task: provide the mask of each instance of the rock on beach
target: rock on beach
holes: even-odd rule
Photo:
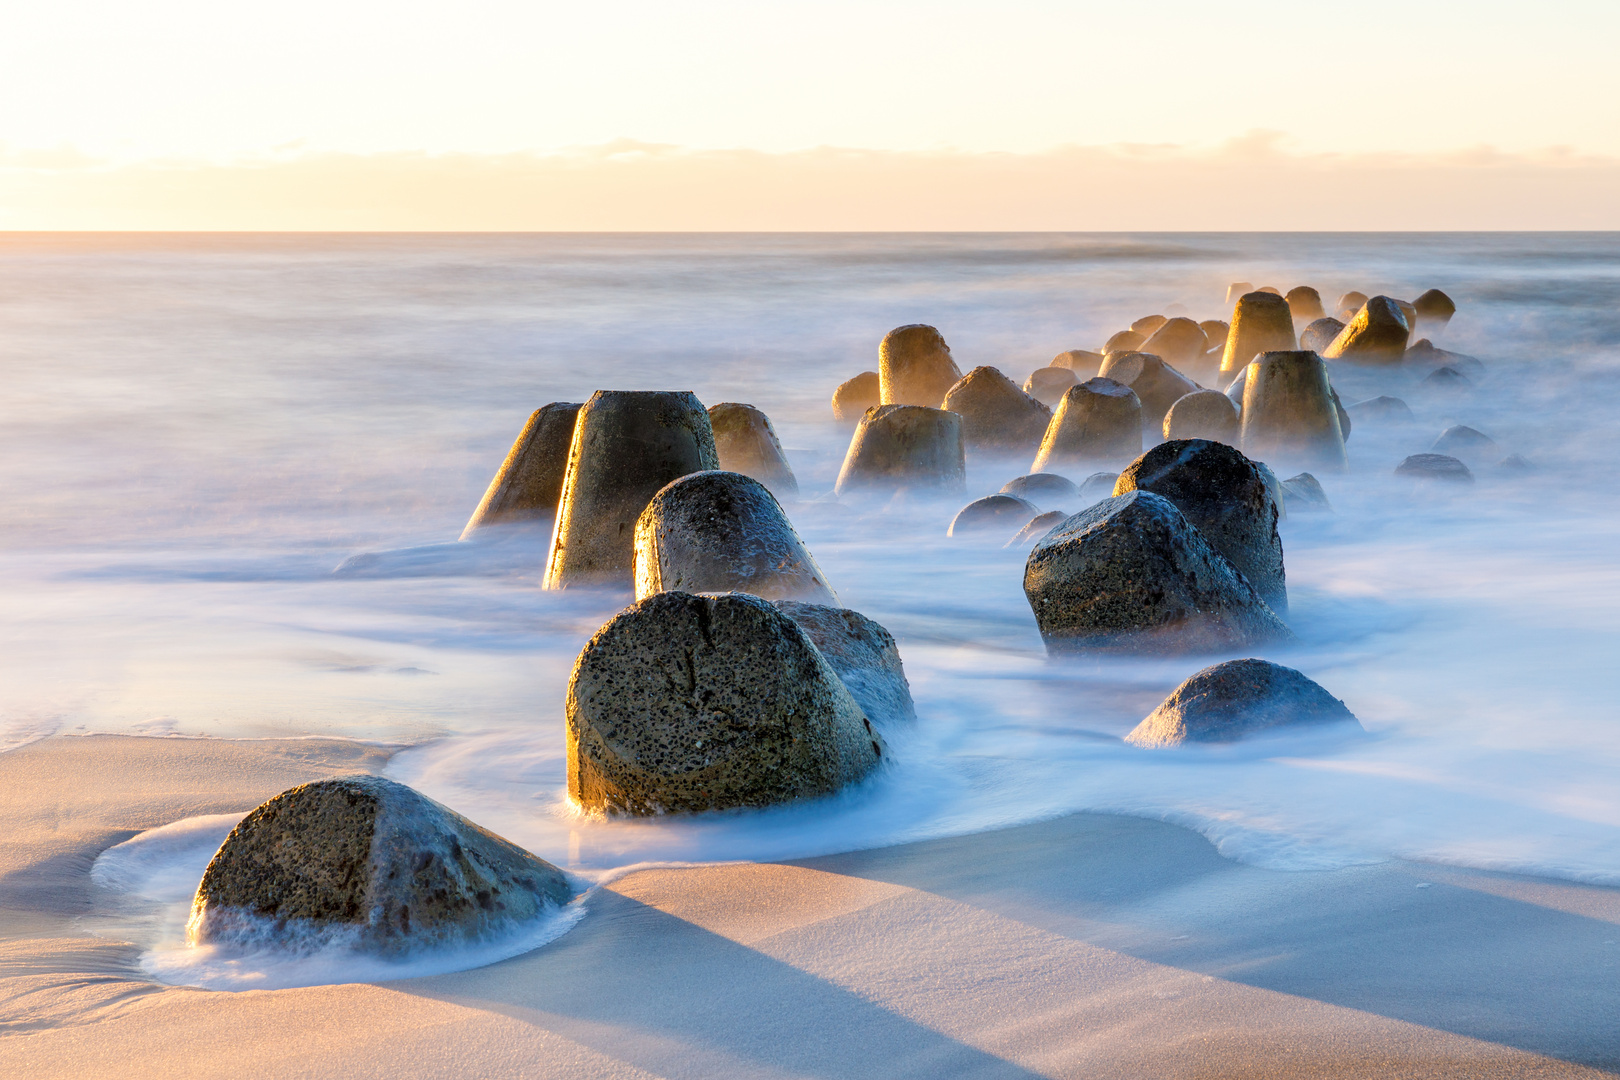
[[[1170,500],[1147,491],[1135,490],[1102,502],[1066,520],[1038,541],[1025,563],[1024,589],[1050,654],[1094,651],[1175,654],[1250,648],[1292,638],[1292,634],[1241,573],[1200,534]]]
[[[586,808],[638,816],[764,806],[829,794],[865,776],[882,759],[884,742],[826,658],[794,620],[763,599],[741,593],[701,596],[663,591],[620,612],[596,633],[577,658],[566,695],[568,792]]]
[[[389,958],[422,946],[457,946],[499,936],[570,900],[573,891],[562,871],[408,787],[377,776],[350,776],[312,782],[286,791],[253,810],[232,831],[205,871],[194,900],[187,934],[194,943],[229,943],[251,948],[308,946],[310,936]]]
[[[1340,724],[1362,728],[1348,708],[1319,685],[1296,670],[1261,659],[1249,658],[1228,661],[1208,667],[1182,682],[1160,706],[1124,738],[1127,743],[1145,748],[1177,747],[1190,742],[1232,742],[1256,733],[1283,727],[1295,728]]]

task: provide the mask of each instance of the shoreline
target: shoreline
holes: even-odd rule
[[[1151,820],[1085,812],[1008,829],[800,860],[631,871],[593,893],[584,919],[547,946],[484,968],[385,983],[226,993],[162,986],[132,976],[138,947],[90,932],[109,908],[88,875],[97,854],[138,832],[187,817],[245,810],[299,781],[384,768],[388,753],[344,740],[53,736],[0,755],[0,805],[10,826],[0,846],[0,1070],[24,1076],[757,1076],[761,1075],[1230,1076],[1591,1076],[1620,1074],[1620,890],[1406,862],[1292,873],[1231,862],[1189,829]]]

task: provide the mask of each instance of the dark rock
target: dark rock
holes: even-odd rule
[[[1456,310],[1455,304],[1447,294],[1437,289],[1429,289],[1412,301],[1418,322],[1413,327],[1414,333],[1431,331],[1437,334],[1446,327]]]
[[[1344,329],[1345,324],[1336,318],[1326,317],[1312,321],[1300,335],[1300,349],[1323,353]]]
[[[597,391],[580,410],[544,578],[545,589],[560,589],[583,584],[628,584],[632,583],[635,523],[654,494],[669,482],[689,473],[719,467],[708,413],[692,392]]]
[[[1401,399],[1389,396],[1381,396],[1354,403],[1346,408],[1346,412],[1361,423],[1370,424],[1413,421],[1414,417],[1408,405]]]
[[[1174,402],[1163,419],[1162,430],[1164,439],[1208,439],[1233,445],[1239,441],[1239,408],[1227,395],[1215,390],[1197,390],[1186,395]]]
[[[1023,392],[1049,408],[1055,406],[1067,389],[1080,381],[1073,369],[1053,366],[1037,369],[1030,375],[1023,386]]]
[[[1176,317],[1167,320],[1151,334],[1141,347],[1141,352],[1158,356],[1173,367],[1182,368],[1200,365],[1209,347],[1208,339],[1199,324],[1190,318]]]
[[[773,601],[787,599],[836,604],[837,597],[772,493],[757,480],[732,471],[704,471],[678,478],[655,494],[638,520],[635,531],[635,584],[637,600],[659,592],[744,592]]]
[[[881,403],[937,408],[953,385],[961,379],[962,374],[952,358],[949,347],[937,329],[926,324],[909,324],[890,331],[880,344],[880,365]]]
[[[1124,330],[1112,335],[1105,344],[1103,350],[1104,355],[1115,352],[1127,352],[1137,350],[1146,340],[1146,335],[1133,330]]]
[[[1065,509],[1079,506],[1080,491],[1075,484],[1066,478],[1052,473],[1036,473],[1016,478],[1008,482],[1000,489],[1002,494],[1010,495],[1027,501],[1039,507],[1050,507],[1056,509]]]
[[[1068,369],[1075,373],[1077,381],[1083,381],[1096,376],[1106,358],[1103,353],[1074,349],[1058,354],[1050,363],[1050,367]]]
[[[840,494],[858,490],[890,492],[913,488],[931,488],[959,492],[964,486],[965,458],[960,416],[952,412],[918,406],[884,405],[869,411],[858,424],[834,489]]]
[[[1457,458],[1446,455],[1433,453],[1423,453],[1409,456],[1398,465],[1395,471],[1396,475],[1423,480],[1434,480],[1470,484],[1474,482],[1473,474],[1465,464]]]
[[[947,536],[954,537],[994,531],[1004,536],[1007,529],[1028,521],[1040,512],[1038,507],[1021,498],[1006,494],[995,494],[974,501],[961,509],[948,528]]]
[[[1310,473],[1304,472],[1281,482],[1284,503],[1290,512],[1331,512],[1332,508],[1324,490],[1318,480]]]
[[[942,407],[961,416],[965,445],[975,448],[1029,453],[1038,446],[1052,415],[1049,408],[1023,391],[1000,371],[992,367],[979,366],[952,386],[945,396]]]
[[[541,522],[554,519],[565,479],[576,418],[581,407],[580,403],[554,402],[533,412],[517,438],[464,529],[460,539],[469,540],[478,529],[491,525]]]
[[[1251,458],[1306,464],[1323,468],[1342,469],[1347,463],[1339,414],[1324,363],[1316,353],[1308,351],[1266,352],[1249,371],[1245,386],[1242,413],[1241,443],[1243,452]]]
[[[1451,395],[1465,393],[1473,389],[1473,382],[1466,375],[1454,368],[1448,366],[1436,369],[1421,381],[1420,385],[1428,392]]]
[[[883,755],[883,741],[823,654],[793,619],[762,599],[742,593],[702,596],[663,591],[620,612],[594,635],[577,659],[568,688],[566,757],[569,791],[584,807],[636,815],[765,806],[830,793],[865,776]]]
[[[1345,705],[1299,671],[1260,659],[1251,658],[1228,661],[1206,668],[1185,681],[1125,739],[1135,746],[1154,748],[1179,746],[1189,742],[1231,742],[1267,729],[1338,724],[1361,726]]]
[[[881,402],[881,382],[877,372],[863,372],[838,386],[832,397],[832,408],[835,419],[841,422],[852,423],[858,422],[868,409],[878,406]]]
[[[1316,289],[1308,286],[1298,286],[1285,293],[1285,299],[1296,323],[1311,323],[1326,316],[1320,295]]]
[[[882,625],[855,611],[845,608],[781,600],[775,605],[798,624],[822,654],[869,720],[880,726],[916,721],[916,711],[895,639]]]
[[[1321,354],[1326,359],[1340,359],[1372,363],[1393,363],[1402,360],[1408,342],[1410,326],[1397,301],[1385,296],[1377,296],[1369,299]]]
[[[1104,501],[1070,518],[1040,540],[1026,562],[1024,589],[1050,654],[1093,650],[1170,654],[1254,647],[1263,643],[1292,639],[1292,634],[1247,581],[1186,519],[1171,501],[1151,492],[1136,490]]]
[[[722,403],[709,407],[709,412],[720,468],[754,478],[782,497],[796,497],[800,489],[772,424],[764,412],[749,404]]]
[[[421,946],[458,946],[498,937],[569,901],[573,891],[562,871],[406,786],[376,776],[350,776],[317,781],[284,792],[255,809],[234,828],[208,866],[195,895],[187,934],[195,944],[225,943],[249,947],[309,947],[312,936],[376,955],[393,956]]]
[[[1280,296],[1263,292],[1251,292],[1241,297],[1235,307],[1230,331],[1220,370],[1222,375],[1235,375],[1261,354],[1275,351],[1294,350],[1296,343],[1292,314],[1286,301]]]
[[[1165,315],[1155,314],[1135,320],[1131,325],[1131,330],[1144,336],[1144,340],[1150,337],[1168,321]]]
[[[1047,471],[1048,467],[1062,467],[1090,462],[1127,461],[1140,454],[1142,447],[1142,408],[1139,398],[1129,387],[1107,378],[1099,377],[1071,388],[1055,410],[1031,469],[1035,472]]]
[[[1450,367],[1471,376],[1482,375],[1486,367],[1478,358],[1437,348],[1427,339],[1419,339],[1404,353],[1404,361],[1409,367],[1436,369],[1443,367]]]
[[[1199,385],[1158,356],[1143,352],[1110,354],[1102,367],[1100,377],[1128,386],[1135,392],[1141,404],[1142,424],[1157,431],[1170,407],[1179,399],[1199,389]]]
[[[1480,431],[1464,425],[1455,425],[1444,430],[1430,449],[1434,452],[1462,458],[1489,456],[1497,447],[1496,441]]]
[[[1003,547],[1007,548],[1028,546],[1032,542],[1039,539],[1067,519],[1070,515],[1060,509],[1043,513],[1027,522]]]
[[[1147,451],[1122,472],[1113,490],[1116,497],[1138,489],[1169,499],[1198,532],[1242,573],[1259,596],[1279,615],[1287,615],[1287,600],[1283,548],[1278,531],[1279,505],[1257,466],[1235,448],[1221,442],[1197,439],[1169,441]]]

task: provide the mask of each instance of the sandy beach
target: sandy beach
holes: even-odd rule
[[[95,932],[109,899],[88,874],[97,853],[141,831],[190,816],[245,810],[287,786],[321,777],[382,768],[388,750],[339,740],[232,740],[99,736],[47,738],[0,756],[0,948],[0,1074],[35,1077],[761,1077],[933,1076],[1166,1077],[1574,1077],[1620,1073],[1620,891],[1400,862],[1337,871],[1280,873],[1226,861],[1200,836],[1170,824],[1088,813],[1002,831],[795,862],[631,872],[589,896],[587,916],[560,941],[488,968],[397,982],[234,993],[158,986],[139,975],[136,945]]]

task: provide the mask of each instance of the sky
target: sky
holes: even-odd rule
[[[1399,228],[1619,228],[1620,4],[1591,0],[1311,3],[1110,2],[623,2],[285,0],[271,6],[177,0],[59,0],[11,8],[0,49],[0,228],[883,228],[1140,228],[1162,216],[1168,228],[1268,227],[1252,207],[1211,205],[1210,191],[1241,193],[1290,176],[1274,228],[1379,228],[1379,194]],[[1106,204],[1080,207],[1061,197],[1066,184]],[[921,176],[930,196],[911,206],[902,193]]]

